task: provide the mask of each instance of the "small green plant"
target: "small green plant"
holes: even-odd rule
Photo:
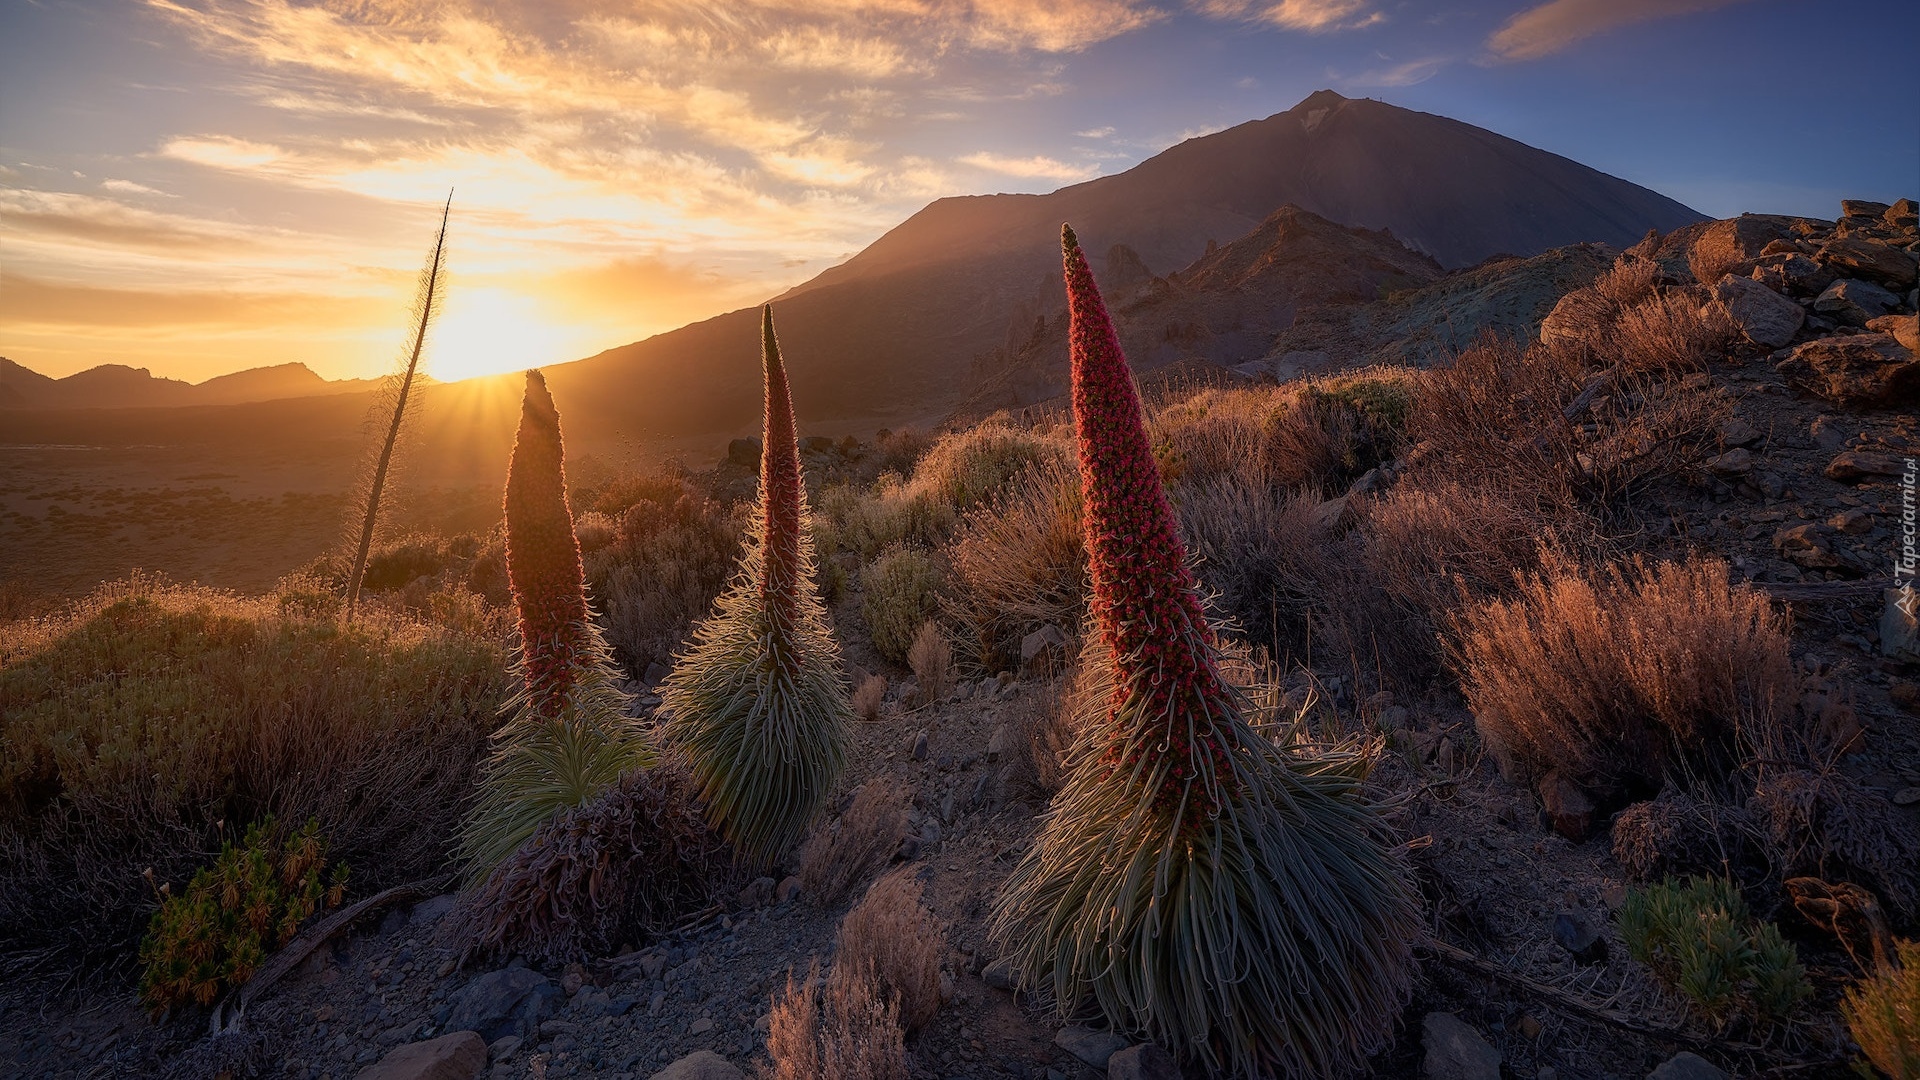
[[[893,547],[883,553],[863,571],[861,611],[876,652],[897,663],[906,663],[921,624],[937,611],[944,578],[939,565],[931,555],[915,548]]]
[[[1631,958],[1647,965],[1664,985],[1686,997],[1704,1018],[1720,1030],[1741,1017],[1760,1027],[1784,1019],[1811,992],[1795,948],[1784,940],[1776,926],[1753,918],[1735,884],[1721,877],[1691,877],[1683,883],[1671,879],[1645,889],[1630,890],[1619,914],[1619,926]]]
[[[321,908],[339,905],[348,875],[346,865],[337,863],[325,878],[326,845],[315,819],[282,840],[276,838],[275,821],[270,815],[250,825],[239,846],[228,840],[213,866],[200,869],[181,895],[162,886],[163,900],[140,947],[142,995],[157,1014],[190,1002],[208,1006],[224,992],[249,980],[269,953],[290,941],[304,920]]]
[[[1920,941],[1900,941],[1896,947],[1898,963],[1884,968],[1847,990],[1840,1008],[1850,1034],[1874,1067],[1891,1080],[1920,1080]],[[1856,1067],[1864,1075],[1871,1075],[1866,1069]]]

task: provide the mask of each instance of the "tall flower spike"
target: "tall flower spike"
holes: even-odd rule
[[[555,717],[587,652],[586,629],[588,618],[582,562],[566,492],[562,441],[558,414],[541,371],[529,369],[504,500],[508,573],[524,650],[526,686],[537,714]]]
[[[806,507],[788,382],[769,307],[764,312],[762,341],[765,370],[764,441],[759,512],[735,579],[660,689],[665,736],[684,749],[708,807],[708,817],[748,858],[764,865],[779,857],[803,835],[842,770],[852,711],[828,617],[815,589]]]
[[[1092,997],[1115,1029],[1144,1036],[1214,1071],[1247,1077],[1335,1075],[1357,1069],[1386,1040],[1411,984],[1410,945],[1420,928],[1414,892],[1372,806],[1359,795],[1366,757],[1350,749],[1278,747],[1246,723],[1242,693],[1226,681],[1148,441],[1141,404],[1103,302],[1071,229],[1063,229],[1075,419],[1082,475],[1093,628],[1087,657],[1095,699],[1078,703],[1084,724],[1067,782],[1052,803],[1037,841],[1010,877],[995,909],[993,930],[1027,983],[1043,988],[1066,1010]]]

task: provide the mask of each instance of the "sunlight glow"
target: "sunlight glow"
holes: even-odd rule
[[[576,330],[550,320],[531,297],[500,288],[450,289],[445,310],[429,334],[426,369],[436,380],[451,381],[496,374],[578,359],[593,351]]]

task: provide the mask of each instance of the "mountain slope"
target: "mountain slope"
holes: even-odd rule
[[[360,393],[373,388],[379,380],[362,379],[326,380],[299,362],[243,370],[195,384],[153,376],[149,369],[106,363],[56,380],[0,356],[0,409],[117,409],[239,404],[299,397]]]
[[[1122,173],[1040,195],[995,195],[943,199],[931,204],[848,261],[775,299],[801,422],[841,430],[938,417],[976,388],[973,360],[1021,335],[1059,293],[1058,225],[1071,220],[1089,252],[1124,245],[1157,275],[1188,264],[1218,244],[1246,235],[1287,203],[1340,224],[1383,230],[1448,267],[1470,265],[1499,252],[1527,256],[1584,240],[1625,246],[1652,229],[1667,231],[1701,219],[1675,201],[1566,159],[1457,121],[1321,90],[1285,113],[1182,143]],[[556,394],[573,413],[630,428],[636,437],[750,431],[758,414],[757,314],[744,309],[548,371]]]

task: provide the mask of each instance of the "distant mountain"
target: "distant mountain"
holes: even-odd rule
[[[6,358],[0,358],[0,409],[146,408],[197,405],[227,405],[299,397],[357,393],[373,388],[379,380],[326,380],[299,362],[244,370],[195,384],[153,376],[149,369],[116,364],[102,365],[58,379],[42,375]]]
[[[1550,153],[1454,120],[1321,90],[1287,112],[1181,143],[1127,171],[1041,195],[996,195],[938,199],[846,262],[775,299],[775,307],[802,424],[838,430],[940,417],[979,387],[976,358],[1024,340],[1036,312],[1058,305],[1060,222],[1069,221],[1092,253],[1124,246],[1150,275],[1164,275],[1259,227],[1274,211],[1289,204],[1338,224],[1383,231],[1446,267],[1468,266],[1500,253],[1525,256],[1588,240],[1623,247],[1653,229],[1667,231],[1702,219],[1701,215],[1664,196]],[[557,399],[582,420],[658,437],[752,430],[759,413],[757,314],[743,309],[547,371]],[[1113,269],[1095,260],[1103,281]]]

